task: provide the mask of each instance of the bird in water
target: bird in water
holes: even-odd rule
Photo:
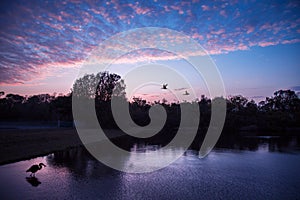
[[[168,84],[163,84],[163,85],[161,89],[167,89]]]
[[[43,166],[46,167],[46,165],[42,163],[37,164],[39,165],[35,164],[37,165],[33,165],[25,172],[31,172],[30,176],[35,176],[35,173],[39,170],[41,170]]]
[[[184,91],[186,92],[182,95],[189,95],[188,91]]]

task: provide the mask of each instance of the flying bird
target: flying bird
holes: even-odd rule
[[[187,92],[189,91],[184,91],[186,92],[182,95],[188,95],[191,94]]]
[[[31,175],[35,176],[35,173],[39,170],[41,170],[43,166],[46,167],[46,165],[42,163],[37,164],[39,165],[35,164],[37,165],[33,165],[25,172],[31,172],[30,176],[33,176]]]
[[[163,84],[163,85],[161,89],[167,89],[168,84]]]

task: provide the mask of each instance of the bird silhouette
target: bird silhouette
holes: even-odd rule
[[[188,95],[191,94],[187,92],[189,91],[184,91],[186,92],[182,95]]]
[[[39,165],[35,164],[37,165],[33,165],[27,170],[25,171],[27,172],[31,172],[30,176],[35,176],[35,173],[39,170],[41,170],[43,166],[46,167],[46,165],[42,163],[37,164]]]
[[[167,89],[168,84],[163,84],[163,85],[161,89]]]

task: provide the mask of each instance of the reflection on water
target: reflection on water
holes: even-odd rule
[[[299,199],[300,183],[300,155],[297,150],[299,142],[297,138],[282,139],[271,137],[263,138],[246,138],[234,144],[228,143],[234,146],[235,150],[216,149],[203,159],[198,159],[196,151],[188,150],[176,162],[165,168],[154,172],[141,174],[123,173],[107,167],[93,158],[84,148],[75,148],[50,154],[46,156],[33,159],[0,166],[0,193],[1,199],[35,199],[39,198],[54,199],[84,199],[88,198],[107,199],[214,199],[218,198],[231,199]],[[160,160],[182,151],[182,148],[170,148],[158,154],[153,158],[147,158],[147,163],[139,163],[140,156],[147,156],[147,152],[154,152],[162,146],[156,145],[134,144],[128,149],[141,154],[135,154],[123,160],[123,165],[138,164],[148,166],[154,165]],[[25,170],[32,165],[41,162],[46,163],[47,167],[37,173],[35,177],[26,177]],[[239,151],[242,143],[247,144],[243,148],[251,151]]]
[[[37,179],[39,178],[33,177],[26,177],[27,182],[31,184],[32,186],[36,187],[42,183]]]
[[[255,151],[282,152],[288,152],[298,150],[300,149],[300,137],[291,137],[269,136],[249,136],[247,137],[242,137],[233,139],[231,138],[224,138],[219,141],[217,145],[217,147],[221,148],[234,149],[242,150]]]

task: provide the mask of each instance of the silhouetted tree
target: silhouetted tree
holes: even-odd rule
[[[72,114],[72,93],[70,93],[68,94],[63,96],[59,96],[55,98],[52,102],[51,111],[52,109],[55,113],[54,116],[56,120],[63,120],[70,121],[73,119]]]
[[[96,75],[92,74],[88,74],[76,80],[73,86],[73,94],[77,97],[82,97],[91,99],[95,99],[99,101],[110,101],[113,94],[117,96],[120,96],[125,98],[125,84],[124,82],[119,75],[115,74],[111,74],[105,71],[106,72],[100,72]]]
[[[264,130],[285,131],[287,127],[291,127],[299,125],[300,109],[300,100],[294,91],[288,90],[279,90],[275,92],[273,97],[267,97],[266,100],[259,103],[259,109],[261,112],[260,119],[264,120],[263,124],[261,121],[259,124]]]
[[[103,128],[118,128],[112,115],[111,104],[112,97],[129,103],[129,111],[133,120],[139,125],[144,126],[150,122],[149,113],[150,108],[158,104],[164,107],[167,113],[167,119],[166,124],[159,135],[155,137],[158,141],[160,137],[173,137],[173,130],[179,127],[181,119],[189,119],[192,123],[196,118],[192,108],[198,104],[200,109],[200,119],[199,128],[201,136],[197,135],[197,141],[202,139],[210,123],[211,113],[211,106],[217,99],[212,100],[202,95],[200,99],[193,102],[169,103],[164,99],[150,103],[139,97],[134,97],[132,102],[127,102],[125,90],[125,84],[119,75],[106,72],[101,72],[95,75],[86,75],[75,81],[72,89],[72,93],[65,95],[58,95],[40,94],[27,97],[16,94],[6,94],[0,91],[0,120],[57,120],[72,121],[72,97],[83,98],[84,100],[95,101],[95,107],[98,119]],[[298,96],[294,91],[288,90],[277,90],[272,97],[267,97],[265,101],[261,101],[257,105],[253,100],[249,100],[241,95],[236,96],[232,96],[226,100],[227,104],[227,113],[224,128],[225,136],[233,135],[242,129],[247,131],[247,127],[255,127],[255,129],[263,131],[282,132],[287,131],[291,128],[300,126],[300,100]],[[191,110],[185,114],[181,113],[181,105]],[[168,132],[168,134],[163,134],[163,132]]]
[[[241,95],[237,95],[239,96],[233,96],[229,98],[229,108],[230,110],[235,112],[243,110],[246,106],[248,102],[247,98],[246,98]]]
[[[267,104],[271,104],[270,105],[273,110],[286,111],[293,112],[299,109],[299,99],[295,92],[290,90],[279,90],[274,93],[274,97],[268,99],[268,100]]]

